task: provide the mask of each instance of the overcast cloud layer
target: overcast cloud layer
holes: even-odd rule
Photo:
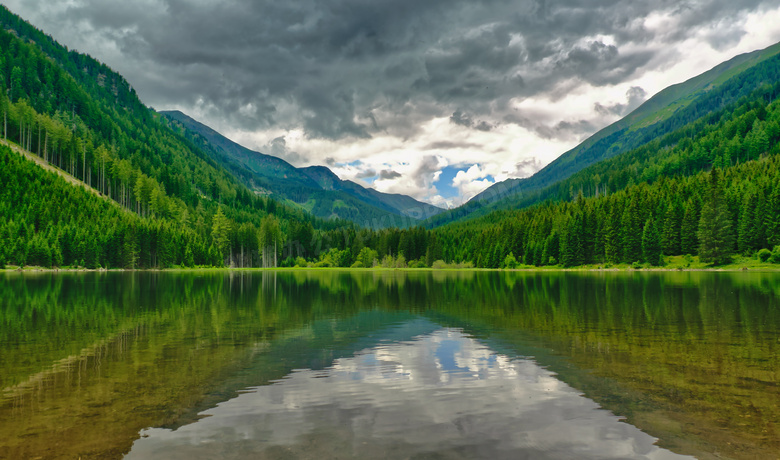
[[[344,179],[353,179],[383,191],[404,193],[438,204],[459,204],[496,180],[527,176],[602,127],[613,122],[668,85],[688,79],[737,54],[763,48],[780,40],[780,8],[775,1],[721,0],[690,2],[655,0],[640,2],[608,0],[557,1],[493,0],[298,0],[294,2],[247,1],[151,0],[115,2],[100,0],[9,0],[2,3],[71,48],[88,53],[125,75],[146,103],[158,109],[180,109],[248,147],[280,156],[296,165],[327,164]],[[447,185],[436,181],[446,165],[462,169]]]

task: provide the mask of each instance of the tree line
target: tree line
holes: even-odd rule
[[[0,230],[0,263],[14,265],[155,268],[178,266],[272,267],[276,266],[403,267],[461,266],[499,267],[631,263],[662,264],[663,256],[689,254],[707,262],[724,263],[734,254],[747,254],[780,261],[778,169],[780,114],[776,100],[779,83],[769,83],[750,91],[739,87],[739,100],[630,151],[590,167],[549,189],[544,201],[523,209],[497,211],[480,218],[432,229],[418,228],[370,230],[339,219],[324,220],[252,191],[190,141],[170,129],[154,112],[143,106],[122,77],[88,56],[68,51],[25,23],[11,21],[5,8],[0,9],[6,30],[0,30],[0,104],[3,137],[96,190],[99,197],[31,163],[7,147],[1,147]]]

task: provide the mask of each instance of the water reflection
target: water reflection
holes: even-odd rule
[[[430,333],[404,341],[385,340],[386,333],[377,337],[382,344],[336,360],[324,370],[299,369],[270,385],[249,388],[242,394],[202,413],[203,419],[175,430],[156,428],[145,430],[126,459],[272,458],[400,458],[600,458],[640,458],[644,459],[685,458],[655,446],[655,439],[604,410],[531,360],[500,355],[456,328],[440,328],[427,320],[417,319],[416,324],[399,326],[406,330],[433,329]]]
[[[303,271],[277,272],[177,272],[0,274],[0,458],[122,458],[148,426],[184,433],[205,422],[199,414],[217,411],[251,387],[255,394],[292,389],[291,382],[319,376],[319,387],[356,385],[368,376],[383,376],[381,390],[431,381],[446,393],[462,385],[472,430],[490,427],[480,448],[490,456],[502,456],[492,444],[512,450],[526,422],[533,428],[552,409],[512,422],[511,441],[495,441],[501,426],[466,402],[472,395],[507,420],[514,413],[492,393],[507,396],[521,379],[491,391],[471,388],[474,379],[493,386],[492,373],[525,369],[523,356],[531,357],[547,373],[659,440],[658,446],[702,458],[777,458],[780,444],[780,273],[663,273]],[[407,413],[392,410],[394,400],[351,399],[336,390],[338,407],[314,400],[332,426],[297,432],[294,444],[279,442],[265,455],[279,459],[288,450],[319,441],[320,432],[343,443],[338,452],[366,439],[365,432],[341,432],[336,421],[347,421],[363,407],[378,407],[401,419]],[[430,370],[396,357],[400,349],[412,349],[439,336]],[[429,392],[403,392],[402,402],[436,400]],[[484,351],[482,367],[461,358],[464,349]],[[399,444],[410,457],[430,455],[421,447],[406,440]],[[447,433],[452,421],[431,425],[435,412],[421,422]],[[440,457],[466,455],[437,446]],[[417,418],[425,406],[421,402],[406,411]],[[368,361],[383,365],[367,375]],[[446,331],[458,333],[451,340],[439,335]],[[318,421],[312,408],[305,418]],[[349,365],[363,370],[348,375]],[[366,444],[381,447],[382,438]]]

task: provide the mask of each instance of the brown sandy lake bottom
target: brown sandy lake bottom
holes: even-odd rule
[[[780,273],[649,272],[374,272],[301,270],[272,272],[3,273],[0,282],[0,458],[261,459],[337,459],[360,458],[413,459],[555,459],[780,458]]]

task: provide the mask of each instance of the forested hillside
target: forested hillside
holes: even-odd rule
[[[67,265],[94,268],[101,266],[116,267],[166,267],[177,263],[193,266],[195,262],[221,264],[220,256],[207,248],[203,239],[185,224],[163,219],[144,218],[108,200],[99,197],[82,187],[75,186],[52,172],[43,171],[39,166],[16,153],[6,146],[0,146],[0,181],[3,185],[0,192],[0,266],[8,262],[21,265],[34,265],[47,267]]]
[[[57,176],[4,145],[0,149],[0,265],[160,268],[175,266],[258,266],[423,267],[464,266],[516,268],[519,264],[568,267],[586,264],[664,264],[664,256],[692,255],[707,263],[727,263],[737,253],[780,263],[780,80],[780,58],[770,57],[720,84],[667,117],[662,130],[657,123],[641,129],[642,145],[595,164],[537,194],[513,198],[512,205],[524,209],[495,211],[481,218],[429,230],[420,227],[373,230],[340,219],[325,220],[252,191],[238,169],[228,169],[142,104],[124,79],[90,57],[70,51],[0,7],[0,105],[3,139],[62,172]],[[309,167],[307,177],[326,189],[331,176]]]
[[[2,114],[2,136],[73,176],[141,218],[156,225],[170,224],[198,235],[197,244],[190,248],[195,264],[258,264],[246,255],[253,252],[258,258],[260,243],[275,248],[273,257],[264,259],[264,263],[280,258],[283,235],[310,235],[350,226],[341,220],[325,221],[251,192],[230,173],[185,139],[158,121],[159,116],[143,105],[125,79],[91,57],[67,49],[0,6],[0,110]],[[4,190],[10,201],[4,201],[6,226],[14,237],[29,245],[37,234],[43,231],[50,247],[56,247],[50,225],[57,225],[59,217],[42,226],[26,220],[20,209],[27,199],[33,208],[59,206],[59,202],[50,200],[45,189],[28,191],[23,181],[19,190]],[[83,260],[89,266],[161,267],[189,262],[182,252],[171,259],[156,257],[153,247],[165,237],[156,232],[148,245],[140,244],[138,260],[111,255],[104,237],[98,240],[99,256],[94,260],[82,257],[64,259],[65,264]],[[75,208],[86,235],[108,235],[115,231],[111,219],[89,218],[90,206]],[[7,262],[22,265],[28,262],[21,244],[16,244],[16,250],[4,255]],[[311,244],[309,239],[299,252],[306,256]],[[25,195],[25,200],[12,201],[18,193]],[[24,236],[10,230],[17,230],[26,225]],[[32,169],[27,175],[38,174]]]
[[[718,111],[714,111],[638,148],[597,164],[550,188],[547,201],[517,210],[495,211],[481,218],[443,226],[427,232],[417,240],[425,247],[413,255],[426,254],[416,265],[431,265],[433,261],[440,260],[490,268],[512,268],[520,265],[569,267],[590,264],[634,264],[663,265],[665,256],[690,255],[712,264],[728,263],[736,255],[753,256],[780,264],[780,101],[780,83],[761,86]],[[404,253],[406,261],[414,259],[400,247],[393,254]],[[518,202],[518,206],[527,206],[535,202]],[[388,257],[380,251],[380,258]]]
[[[775,99],[779,91],[780,69],[780,43],[765,49],[738,56],[690,80],[663,90],[624,118],[603,129],[573,149],[565,153],[531,177],[524,179],[510,179],[492,186],[461,207],[433,217],[427,225],[432,227],[485,215],[495,210],[521,208],[549,199],[572,198],[561,193],[563,183],[566,188],[574,187],[574,195],[580,185],[586,194],[591,190],[595,193],[596,188],[614,191],[627,184],[619,180],[608,183],[603,175],[605,171],[623,170],[625,164],[611,163],[610,159],[627,152],[643,157],[643,165],[632,165],[632,175],[641,179],[644,173],[636,168],[652,167],[668,158],[661,150],[676,143],[680,136],[694,136],[709,124],[718,123],[723,115],[749,101],[761,99],[766,103]],[[688,172],[695,172],[705,165],[705,161],[689,166]],[[572,182],[565,181],[576,173],[580,178]],[[654,158],[659,151],[662,158]]]
[[[442,227],[435,231],[445,248],[445,258],[451,260],[471,259],[477,266],[498,267],[515,263],[573,266],[585,264],[646,262],[661,265],[660,255],[700,255],[703,261],[725,263],[735,254],[751,254],[780,245],[780,104],[776,101],[779,85],[763,87],[733,106],[705,117],[646,146],[593,166],[550,189],[551,201],[522,210],[494,212],[482,218]]]
[[[650,185],[646,183],[632,186],[606,197],[585,198],[580,195],[575,201],[544,205],[521,211],[500,211],[475,221],[442,228],[435,231],[444,248],[445,258],[473,260],[477,266],[497,268],[523,264],[540,266],[549,265],[575,266],[586,264],[646,263],[657,266],[663,264],[662,255],[699,255],[702,261],[716,264],[727,263],[736,254],[754,255],[760,250],[775,247],[773,261],[780,262],[780,195],[777,185],[780,181],[780,161],[776,155],[725,169],[716,168],[709,172],[690,177],[664,178]],[[765,260],[770,258],[770,252],[765,252]]]
[[[301,207],[318,217],[325,218],[337,217],[355,222],[364,227],[381,228],[414,224],[423,219],[439,213],[442,209],[415,200],[409,196],[383,193],[373,189],[367,189],[352,181],[342,180],[325,166],[314,166],[297,168],[279,158],[248,149],[228,139],[209,127],[178,111],[159,112],[170,121],[171,127],[192,142],[233,173],[251,189]]]

